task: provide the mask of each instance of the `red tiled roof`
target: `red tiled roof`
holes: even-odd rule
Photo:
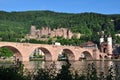
[[[80,45],[82,47],[88,45],[94,45],[96,44],[90,41],[89,41],[87,42],[86,42]]]

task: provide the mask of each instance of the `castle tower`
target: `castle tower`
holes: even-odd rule
[[[101,31],[100,34],[101,34],[100,41],[100,46],[103,41],[104,43],[104,31]]]
[[[100,38],[100,50],[103,54],[105,52],[104,50],[104,46],[103,48],[104,44],[103,41],[104,43],[104,37],[102,35]]]
[[[70,39],[73,37],[73,34],[68,28],[67,33],[67,38]]]
[[[107,39],[108,47],[108,55],[110,59],[112,56],[112,38],[110,34]]]
[[[31,26],[30,34],[31,36],[35,36],[36,34],[36,27],[35,26]]]
[[[103,41],[104,43],[104,38],[105,37],[101,36],[100,41],[100,46]]]

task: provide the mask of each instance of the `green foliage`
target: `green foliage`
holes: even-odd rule
[[[81,39],[76,38],[74,37],[71,39],[66,39],[62,37],[57,37],[56,43],[57,42],[59,42],[63,45],[72,45],[76,46],[81,44],[82,43]]]
[[[1,66],[0,70],[1,74],[0,72],[0,80],[9,80],[7,79],[12,80],[24,80],[22,78],[18,73],[17,69],[11,68],[2,68]],[[13,76],[14,76],[14,77],[13,78]]]
[[[13,56],[13,52],[8,48],[7,47],[4,47],[0,48],[0,57],[9,57]]]
[[[51,80],[51,78],[49,74],[48,70],[44,69],[40,69],[37,71],[37,75],[34,76],[34,80]]]
[[[65,65],[62,65],[62,70],[61,68],[60,73],[57,74],[56,80],[73,80],[72,77],[72,75],[69,69],[71,65],[68,60],[67,60]]]
[[[85,37],[89,36],[90,38],[87,40],[91,39],[89,40],[93,41],[93,38],[96,33],[101,31],[104,30],[107,34],[110,33],[112,34],[112,36],[120,30],[120,15],[106,15],[94,13],[82,13],[76,14],[60,13],[49,11],[35,11],[17,12],[10,12],[0,11],[0,39],[1,37],[3,41],[15,41],[19,40],[27,34],[28,34],[30,29],[31,25],[35,25],[36,27],[40,29],[42,27],[47,26],[53,29],[56,28],[62,28],[60,27],[68,28],[73,32],[77,33],[78,32],[85,35]],[[84,39],[80,42],[85,42],[86,39]],[[64,43],[63,41],[64,45],[66,43],[66,39]],[[72,40],[70,43],[74,44],[73,43]],[[67,44],[69,44],[68,42]]]
[[[26,40],[22,42],[34,43],[45,44],[49,43],[46,41],[33,39],[29,39],[31,40],[26,39]]]
[[[87,80],[97,80],[98,78],[96,69],[94,64],[93,63],[88,65],[88,70],[86,78],[87,76]]]
[[[15,67],[7,67],[9,68],[4,67],[0,67],[0,80],[32,80],[30,79],[31,77],[27,75],[26,77],[23,73],[23,69],[22,69]]]
[[[38,58],[44,58],[44,56],[42,55],[38,55]]]
[[[35,58],[44,58],[44,56],[36,53],[34,53],[33,56]]]
[[[118,36],[114,37],[116,38],[116,43],[120,43],[120,37]]]

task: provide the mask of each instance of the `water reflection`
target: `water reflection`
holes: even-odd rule
[[[75,71],[75,70],[79,72],[81,74],[87,73],[86,72],[88,68],[88,64],[89,64],[93,63],[95,66],[97,70],[98,75],[99,75],[101,71],[102,73],[103,71],[104,75],[109,74],[108,69],[109,71],[112,66],[113,70],[113,71],[116,75],[116,73],[119,74],[120,74],[120,64],[119,66],[120,62],[120,61],[74,61],[70,62],[71,64],[71,68],[70,69]],[[29,62],[23,62],[25,68],[29,70],[34,70],[34,71],[38,69],[39,68],[44,68],[48,67],[49,68],[53,62],[38,61],[31,61]],[[57,70],[61,69],[61,66],[65,64],[65,62],[63,61],[56,61],[55,63]],[[0,66],[6,66],[11,65],[11,64],[3,62],[4,63],[0,62]]]
[[[115,69],[117,68],[119,70],[117,70],[120,74],[120,65],[119,67],[120,61],[73,61],[69,63],[71,63],[71,69],[74,70],[79,71],[80,74],[86,73],[87,67],[88,69],[88,64],[94,63],[92,64],[94,64],[96,68],[98,73],[103,72],[104,72],[105,75],[108,74],[108,71],[111,66]],[[40,68],[44,68],[48,67],[49,68],[53,62],[38,61],[32,61],[28,62],[23,62],[25,68],[27,68],[29,70],[34,70]],[[63,61],[58,61],[56,62],[55,63],[56,67],[58,70],[61,69],[61,66],[66,63]]]

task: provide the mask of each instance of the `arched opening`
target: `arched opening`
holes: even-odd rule
[[[63,49],[63,52],[62,50],[60,54],[59,52],[58,59],[59,61],[63,60],[61,61],[67,60],[67,59],[72,61],[75,60],[75,57],[72,51],[68,49]]]
[[[102,59],[103,59],[103,57],[100,53],[99,58]]]
[[[106,55],[103,57],[106,59],[108,59],[108,56]]]
[[[108,55],[104,53],[103,53],[99,55],[100,59],[109,59]]]
[[[81,53],[80,56],[79,60],[85,59],[86,60],[92,60],[93,59],[91,55],[88,51],[85,51]]]
[[[14,61],[18,61],[16,60],[22,61],[22,56],[19,50],[14,47],[10,46],[4,46],[0,47],[0,52],[1,56],[0,57],[4,59]]]
[[[103,53],[107,53],[107,48],[103,48]]]
[[[52,56],[50,52],[48,51],[50,50],[46,50],[48,49],[41,47],[36,48],[33,52],[32,52],[30,56],[30,60],[37,61],[35,60],[40,61],[51,61],[52,60]]]

